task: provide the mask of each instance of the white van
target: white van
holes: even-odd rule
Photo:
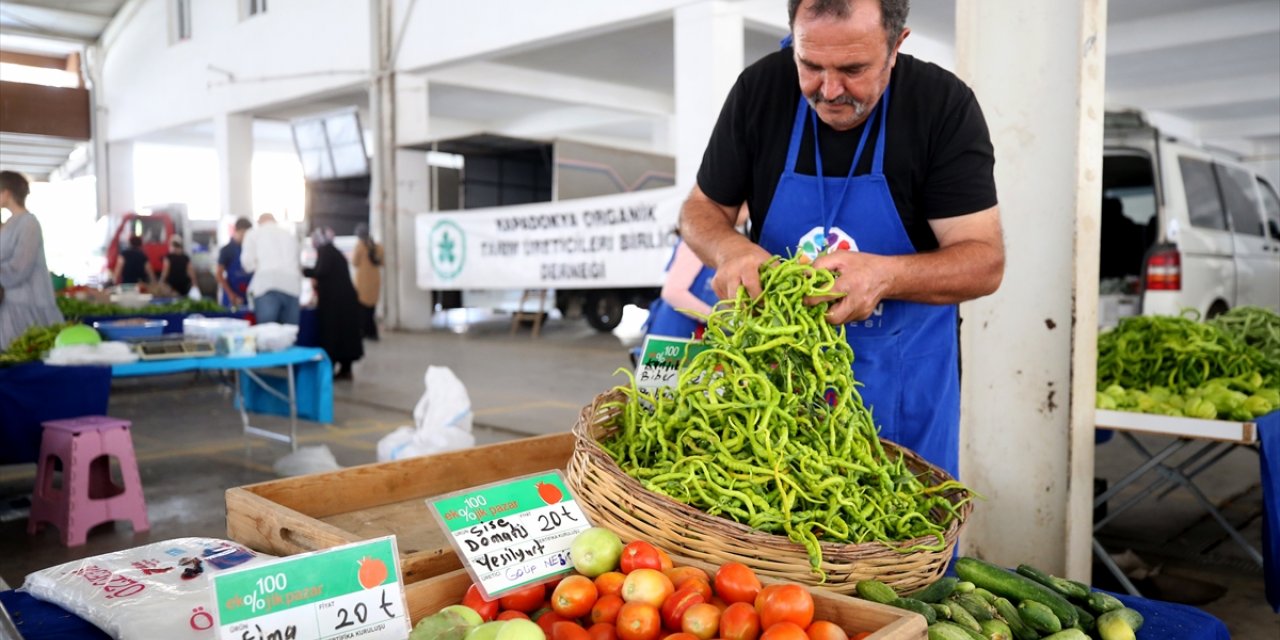
[[[1159,133],[1137,112],[1107,113],[1103,169],[1103,193],[1100,271],[1099,324],[1106,327],[1129,315],[1176,315],[1192,309],[1205,319],[1239,306],[1252,305],[1280,311],[1280,199],[1272,185],[1249,168],[1226,155]]]

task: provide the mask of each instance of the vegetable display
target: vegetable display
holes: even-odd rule
[[[56,337],[64,328],[71,326],[76,323],[65,323],[49,326],[31,326],[20,336],[10,343],[7,349],[0,354],[0,366],[7,366],[40,360],[46,352],[53,348]]]
[[[182,313],[220,313],[229,311],[212,300],[195,301],[186,299],[163,305],[150,305],[139,308],[130,308],[112,304],[95,303],[61,296],[57,298],[58,307],[66,318],[73,319],[88,317],[177,314]]]
[[[1270,354],[1280,349],[1280,316],[1259,308],[1242,308],[1206,323],[1183,317],[1137,316],[1123,319],[1117,327],[1098,336],[1098,408],[1208,419],[1250,420],[1280,408],[1280,361]]]
[[[858,595],[865,599],[921,613],[929,623],[929,640],[1085,640],[1092,637],[1107,640],[1133,640],[1144,622],[1142,615],[1106,592],[1094,591],[1083,583],[1059,578],[1023,563],[1015,573],[973,557],[960,557],[954,563],[956,578],[945,577],[909,597],[900,597],[888,586],[874,580],[860,581],[857,586]]]
[[[806,548],[813,571],[820,573],[820,540],[842,543],[880,542],[904,552],[945,548],[944,532],[969,494],[962,484],[952,480],[936,484],[909,471],[903,456],[886,449],[879,440],[871,412],[862,403],[851,369],[855,356],[845,339],[844,326],[833,326],[823,318],[828,304],[805,305],[806,297],[832,297],[835,275],[799,262],[775,257],[761,268],[762,297],[752,299],[742,290],[734,301],[722,302],[707,320],[703,350],[689,362],[673,390],[641,391],[632,379],[617,431],[601,443],[621,468],[649,490],[762,531],[783,535]],[[916,544],[899,544],[919,538],[933,538]]]

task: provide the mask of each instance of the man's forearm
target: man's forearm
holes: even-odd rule
[[[705,265],[718,269],[727,256],[733,255],[733,248],[741,243],[748,245],[753,244],[734,228],[731,220],[724,211],[704,198],[695,195],[690,197],[683,208],[680,223],[680,229],[682,238]]]
[[[1003,274],[1004,260],[1003,249],[979,240],[966,240],[938,250],[910,255],[887,257],[892,262],[891,277],[882,299],[896,299],[933,304],[954,304],[991,294],[999,287]]]

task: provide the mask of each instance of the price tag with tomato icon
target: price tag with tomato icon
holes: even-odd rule
[[[218,635],[221,640],[256,640],[270,638],[304,638],[329,639],[358,637],[371,640],[405,639],[412,629],[405,604],[395,537],[389,536],[288,558],[214,576]]]
[[[553,579],[574,571],[568,551],[576,535],[592,526],[570,493],[560,471],[547,471],[474,488],[428,500],[427,505],[444,530],[450,533],[450,540],[485,599],[492,600],[517,589]]]

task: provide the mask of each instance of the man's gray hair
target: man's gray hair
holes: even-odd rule
[[[882,14],[882,24],[887,36],[887,44],[891,49],[904,29],[909,12],[909,0],[880,0],[879,4]],[[812,4],[806,9],[808,15],[813,18],[828,16],[842,19],[848,17],[852,0],[813,0]],[[793,30],[797,12],[800,6],[806,0],[788,0],[789,27]]]

